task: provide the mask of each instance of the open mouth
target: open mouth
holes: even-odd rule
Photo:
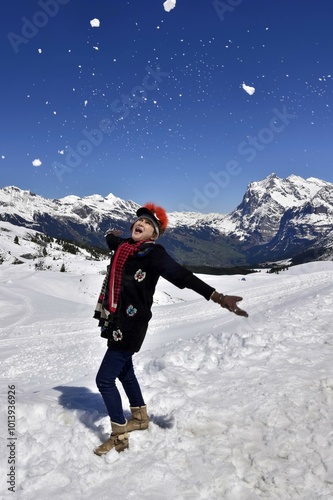
[[[136,234],[142,234],[143,232],[143,228],[139,226],[140,227],[136,227],[134,231]]]

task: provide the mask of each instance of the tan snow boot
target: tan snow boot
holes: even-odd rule
[[[112,422],[111,423],[112,432],[109,439],[94,450],[95,454],[100,456],[106,454],[114,448],[118,452],[124,451],[125,449],[129,447],[128,439],[127,426],[127,420],[125,424],[119,424]]]
[[[135,430],[144,430],[148,428],[149,424],[149,418],[147,414],[147,406],[143,406],[139,407],[130,407],[130,408],[132,415],[132,419],[130,419],[127,423],[127,432],[131,432]]]

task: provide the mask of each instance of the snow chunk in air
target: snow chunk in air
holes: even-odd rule
[[[245,90],[249,95],[253,95],[255,91],[255,88],[250,86],[247,86],[244,82],[242,85],[243,90]]]
[[[96,18],[95,18],[91,20],[90,23],[91,27],[96,28],[100,27],[100,20]]]
[[[32,161],[32,165],[36,167],[38,167],[42,165],[42,163],[40,159],[35,159]]]
[[[167,0],[163,3],[164,9],[166,12],[170,12],[174,7],[175,9],[176,4],[176,0]]]

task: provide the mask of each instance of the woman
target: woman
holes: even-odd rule
[[[246,317],[247,313],[239,308],[237,304],[243,298],[236,296],[223,295],[176,262],[161,245],[155,243],[156,239],[165,232],[168,222],[166,211],[150,202],[137,210],[137,218],[131,227],[131,237],[127,239],[120,238],[117,232],[109,231],[106,235],[106,241],[112,253],[111,263],[102,287],[94,317],[98,319],[102,330],[100,335],[108,339],[108,348],[96,377],[96,384],[102,396],[111,420],[111,434],[109,439],[94,450],[97,455],[104,455],[114,448],[118,452],[128,448],[128,431],[148,429],[149,419],[141,390],[133,369],[132,357],[134,353],[139,351],[144,340],[150,319],[152,315],[151,310],[156,285],[160,276],[180,288],[190,288],[208,300],[212,300],[235,314]],[[132,417],[128,422],[125,418],[120,395],[115,384],[118,377],[129,400]]]

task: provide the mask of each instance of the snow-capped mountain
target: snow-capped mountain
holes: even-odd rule
[[[246,242],[249,247],[265,244],[271,241],[279,230],[281,221],[286,211],[290,210],[302,209],[303,205],[308,204],[311,206],[312,202],[322,188],[325,188],[332,193],[333,184],[314,178],[304,179],[298,176],[292,175],[284,179],[279,178],[274,173],[261,181],[253,182],[248,185],[246,192],[240,205],[224,219],[223,224],[225,233],[242,241]]]
[[[257,248],[261,256],[272,259],[274,256],[283,254],[287,256],[293,256],[306,253],[311,260],[327,259],[331,259],[333,256],[332,248],[333,244],[333,192],[332,185],[325,185],[318,190],[311,199],[299,206],[292,207],[286,210],[281,219],[278,230],[275,235],[268,243],[265,248]]]
[[[333,239],[333,184],[313,177],[306,179],[293,175],[283,179],[273,174],[262,180],[250,183],[239,206],[228,215],[175,212],[169,214],[169,229],[161,242],[177,260],[188,265],[196,266],[201,265],[220,267],[249,264],[253,265],[267,261],[293,258],[301,254],[308,254],[315,260],[322,258],[330,259],[332,255]],[[16,187],[7,187],[0,190],[0,220],[39,231],[55,238],[69,239],[104,247],[104,232],[111,227],[122,230],[127,237],[130,222],[134,219],[138,204],[133,201],[125,201],[111,194],[106,197],[95,195],[85,197],[69,196],[59,199],[47,199]]]
[[[31,192],[22,190],[16,187],[7,187],[0,190],[0,220],[6,221],[42,232],[54,238],[68,239],[101,247],[105,247],[104,234],[110,227],[123,231],[124,236],[128,236],[130,223],[134,218],[139,205],[132,201],[125,201],[111,194],[106,197],[95,195],[80,198],[76,196],[69,196],[59,199],[45,199]],[[222,233],[210,226],[212,219],[217,218],[220,223],[225,216],[216,214],[212,215],[193,213],[170,213],[169,217],[170,221],[168,234],[163,237],[163,243],[173,256],[181,262],[200,265],[216,265],[221,266],[238,264],[242,256],[237,254],[234,259],[230,251]],[[210,240],[210,250],[207,252],[207,244]],[[217,237],[212,239],[213,234]]]
[[[134,218],[135,213],[139,205],[129,201],[125,201],[111,194],[104,198],[99,195],[93,195],[82,198],[73,195],[58,199],[46,199],[33,193],[12,186],[0,189],[0,219],[46,233],[50,236],[89,241],[99,244],[101,240],[101,233],[110,227],[110,224],[123,225]]]

